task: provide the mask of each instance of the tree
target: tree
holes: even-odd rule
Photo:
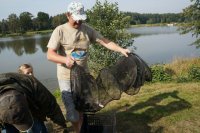
[[[183,15],[186,19],[184,20],[187,20],[186,23],[185,23],[178,29],[181,30],[181,33],[184,34],[191,32],[193,34],[191,35],[196,37],[196,41],[192,43],[198,48],[200,47],[200,36],[199,38],[200,30],[200,1],[198,0],[191,0],[191,2],[195,2],[193,4],[188,7],[186,7],[183,11]]]
[[[3,19],[1,23],[1,31],[2,35],[4,35],[8,33],[8,29],[7,20]]]
[[[33,15],[31,13],[27,12],[22,12],[19,17],[20,18],[21,32],[25,32],[32,29],[32,19]]]
[[[128,16],[126,16],[118,10],[117,3],[108,3],[107,0],[103,3],[97,0],[96,3],[92,9],[87,11],[88,21],[88,23],[98,31],[105,37],[117,43],[122,47],[124,47],[131,46],[133,42],[132,38],[133,38],[132,34],[127,32],[126,27],[127,29],[130,25],[130,19],[132,19]],[[101,46],[93,44],[90,48],[90,57],[89,55],[90,60],[89,64],[90,64],[92,69],[98,70],[102,68],[103,67],[111,65],[118,59],[120,53],[112,52]],[[91,63],[95,63],[93,62],[97,63],[95,65],[91,65]],[[99,68],[97,64],[101,64]]]
[[[38,12],[37,17],[37,21],[38,29],[41,30],[45,30],[49,28],[50,26],[50,22],[49,21],[50,17],[49,19],[49,14],[42,12]]]
[[[14,14],[10,14],[8,17],[8,27],[10,32],[13,33],[17,33],[19,30],[19,19],[16,14],[12,13]]]
[[[63,24],[67,22],[67,18],[65,13],[57,15],[52,18],[52,28],[54,28],[58,26],[59,25]]]

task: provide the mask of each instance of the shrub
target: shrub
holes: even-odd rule
[[[119,11],[117,3],[109,3],[108,1],[104,1],[103,3],[97,0],[93,8],[92,9],[87,11],[87,13],[88,19],[87,17],[88,24],[98,31],[106,38],[116,43],[122,47],[126,47],[134,45],[133,44],[133,34],[129,33],[127,29],[130,25],[131,16],[127,16],[123,13]],[[102,64],[97,67],[96,66],[96,65],[89,64],[95,72],[96,71],[100,70],[100,69],[108,66],[113,65],[114,62],[116,62],[120,54],[116,52],[112,52],[109,50],[105,48],[100,45],[94,45],[91,45],[89,52],[89,57],[92,63]]]
[[[200,80],[200,67],[198,66],[193,65],[193,67],[192,65],[189,69],[188,74],[189,79],[194,80]]]
[[[189,82],[190,80],[187,76],[183,76],[182,75],[178,76],[176,80],[178,84],[179,83]]]
[[[172,80],[172,76],[166,72],[163,66],[164,65],[155,65],[151,67],[151,69],[153,77],[152,82],[167,81],[171,81]]]

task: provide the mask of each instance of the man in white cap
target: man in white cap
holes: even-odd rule
[[[68,22],[55,28],[48,43],[47,48],[48,46],[47,56],[48,60],[52,61],[57,63],[57,75],[60,89],[62,93],[62,99],[65,106],[67,110],[67,119],[72,122],[72,124],[76,133],[79,133],[82,123],[82,112],[78,112],[75,108],[72,98],[71,90],[70,85],[70,69],[73,65],[75,61],[79,65],[85,68],[85,72],[89,72],[88,68],[87,63],[89,45],[96,42],[109,49],[121,53],[127,57],[130,51],[121,47],[115,43],[105,38],[92,28],[86,24],[82,22],[87,18],[84,10],[84,6],[78,2],[72,2],[68,5],[68,9],[66,15],[68,19]]]

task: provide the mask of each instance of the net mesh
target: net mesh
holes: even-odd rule
[[[84,69],[80,66],[76,64],[72,67],[71,72],[71,86],[73,99],[77,110],[85,112],[95,112],[100,110],[104,107],[105,107],[107,103],[111,102],[111,101],[120,99],[122,93],[124,92],[130,95],[134,95],[138,93],[140,89],[140,88],[144,83],[146,81],[151,81],[152,79],[152,75],[150,69],[146,63],[137,55],[133,53],[132,53],[127,57],[123,56],[112,66],[107,68],[103,68],[99,73],[96,79],[91,75],[88,73],[86,73]]]

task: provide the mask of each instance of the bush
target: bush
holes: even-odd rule
[[[178,76],[176,80],[178,84],[179,83],[189,82],[191,80],[186,76]]]
[[[133,44],[133,34],[129,32],[128,31],[127,29],[130,25],[131,16],[127,16],[123,13],[119,11],[117,3],[109,3],[107,0],[102,3],[101,2],[97,0],[93,8],[92,9],[87,11],[87,16],[88,16],[87,20],[89,25],[91,26],[99,32],[106,38],[116,43],[120,46],[126,48],[124,47],[132,46]],[[95,63],[100,64],[100,68],[90,64],[90,65],[94,67],[90,68],[91,69],[95,70],[93,71],[98,71],[103,68],[112,65],[116,62],[120,54],[116,52],[113,52],[100,45],[91,45],[89,52],[89,60],[91,60],[91,63]]]
[[[188,75],[189,79],[193,80],[197,81],[195,80],[199,81],[200,79],[200,67],[198,66],[193,65],[193,66],[190,67],[188,73]]]
[[[152,82],[167,81],[171,81],[172,80],[172,76],[166,72],[163,66],[164,65],[155,65],[151,67],[151,69],[153,77]]]

